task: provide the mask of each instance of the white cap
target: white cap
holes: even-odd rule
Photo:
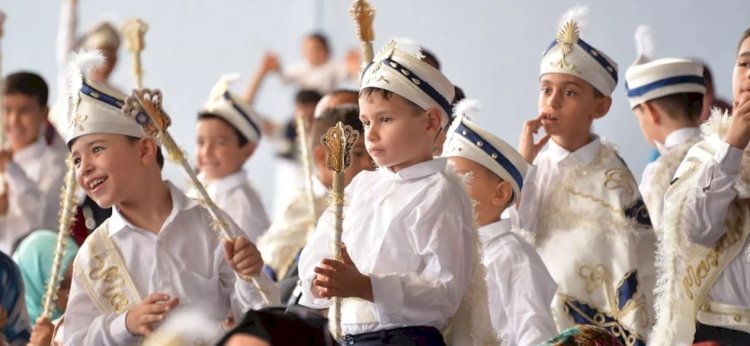
[[[87,50],[102,49],[108,48],[116,50],[120,47],[120,36],[117,30],[108,22],[100,22],[89,30],[85,35],[83,44],[83,48]]]
[[[478,111],[477,100],[463,100],[456,105],[454,122],[449,130],[444,146],[443,157],[463,157],[483,166],[503,180],[511,183],[514,195],[512,203],[519,197],[523,184],[523,180],[527,170],[527,164],[523,157],[510,145],[496,136],[484,130],[468,119],[468,113]]]
[[[421,60],[423,56],[419,45],[409,39],[392,39],[386,45],[375,57],[373,62],[367,66],[363,72],[360,89],[364,89],[369,87],[378,88],[390,91],[416,104],[424,109],[435,108],[441,111],[442,119],[441,124],[444,128],[448,123],[452,112],[451,106],[455,93],[454,85],[438,70]]]
[[[680,93],[696,93],[705,94],[706,89],[703,75],[704,67],[701,63],[686,59],[676,58],[666,58],[651,60],[653,45],[649,26],[639,26],[636,31],[636,43],[638,56],[633,65],[628,68],[625,74],[626,82],[625,87],[631,109],[643,103],[657,98]]]
[[[101,63],[104,59],[99,51],[82,51],[74,56],[69,66],[70,85],[69,108],[67,113],[68,125],[66,136],[66,142],[69,147],[74,139],[87,134],[100,133],[120,134],[139,138],[145,136],[141,126],[133,119],[129,118],[121,111],[126,95],[96,83],[83,77],[84,73]]]
[[[603,52],[590,45],[579,37],[581,24],[588,12],[588,7],[577,6],[567,12],[563,17],[560,30],[557,36],[544,53],[540,67],[540,76],[549,73],[559,73],[571,75],[582,79],[590,84],[604,95],[610,96],[617,84],[618,78],[617,64]]]
[[[261,117],[253,110],[251,106],[232,93],[228,90],[229,84],[238,78],[236,74],[228,74],[222,76],[212,89],[208,100],[201,110],[201,113],[209,113],[220,117],[227,121],[239,131],[249,142],[256,143],[259,141],[262,135],[261,128]]]

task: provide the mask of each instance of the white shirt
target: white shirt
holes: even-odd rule
[[[198,308],[209,318],[219,324],[225,317],[230,308],[236,316],[242,316],[247,309],[256,309],[264,305],[260,295],[249,282],[239,279],[224,259],[223,238],[210,227],[212,221],[208,212],[167,181],[174,207],[157,234],[140,229],[130,224],[115,207],[109,222],[108,236],[119,252],[138,292],[142,299],[153,293],[163,293],[179,298],[179,306],[169,314],[173,314],[181,308]],[[103,315],[81,286],[78,276],[74,276],[64,323],[65,333],[65,345],[129,345],[142,343],[142,338],[131,335],[127,330],[125,322],[126,313]],[[268,277],[262,274],[256,279],[270,295],[271,303],[278,303],[278,289]],[[78,252],[75,262],[85,263],[91,251],[85,243]],[[241,234],[236,225],[227,219],[233,234]]]
[[[557,286],[534,248],[511,231],[510,220],[502,220],[479,228],[479,237],[482,245],[483,261],[486,266],[490,309],[494,329],[502,338],[506,345],[513,346],[537,345],[558,334],[550,312],[550,308]]]
[[[10,254],[12,248],[17,240],[32,231],[41,227],[57,230],[60,194],[64,181],[66,170],[65,158],[60,156],[55,150],[46,146],[44,139],[40,138],[37,142],[18,151],[13,154],[13,161],[8,164],[5,174],[8,187],[8,196],[9,208],[6,214],[0,217],[0,251]]]
[[[351,314],[342,306],[342,334],[355,334],[411,326],[431,326],[441,330],[457,310],[471,278],[473,242],[473,219],[471,202],[459,178],[450,172],[445,157],[418,163],[394,173],[384,167],[374,172],[364,171],[357,174],[346,190],[343,240],[353,261],[361,273],[370,276],[374,303],[366,302],[362,308]],[[333,211],[330,207],[320,219],[316,230],[302,253],[299,264],[303,295],[300,304],[319,309],[330,306],[329,300],[314,298],[310,290],[314,274],[313,270],[324,258],[331,257]]]
[[[206,188],[209,195],[214,202],[229,215],[252,242],[256,243],[258,239],[270,226],[270,222],[260,198],[248,179],[245,169],[239,172],[229,175],[210,183],[206,184]]]
[[[690,241],[706,246],[713,246],[726,232],[725,224],[728,206],[737,196],[737,191],[734,187],[735,182],[739,181],[741,170],[740,164],[743,153],[740,149],[733,147],[722,141],[712,160],[706,162],[701,168],[693,204],[688,202],[682,215],[683,219],[682,223],[689,233]],[[750,236],[741,251],[724,269],[709,292],[707,298],[708,300],[729,305],[750,308]]]
[[[284,69],[281,74],[282,80],[286,83],[293,83],[301,89],[312,89],[324,95],[336,89],[347,77],[348,72],[343,64],[330,60],[319,66],[315,67],[311,66],[308,62],[304,61],[297,62]]]

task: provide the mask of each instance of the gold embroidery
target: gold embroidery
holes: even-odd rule
[[[93,267],[89,272],[89,278],[93,281],[103,281],[106,287],[101,294],[110,304],[114,308],[115,312],[120,313],[127,311],[130,302],[126,295],[123,293],[122,288],[126,283],[119,270],[116,266],[104,267],[105,260],[99,255],[93,255],[91,262]],[[95,242],[91,240],[90,249],[92,254],[96,253]]]
[[[600,264],[593,267],[587,266],[581,266],[578,272],[580,276],[586,280],[587,292],[591,293],[597,288],[605,283],[605,281],[611,281],[608,276],[608,273],[606,269],[603,265]]]
[[[620,169],[610,169],[605,172],[605,177],[604,187],[611,190],[620,189],[624,189],[628,195],[632,195],[634,192],[634,187],[631,185],[630,174],[624,170]]]

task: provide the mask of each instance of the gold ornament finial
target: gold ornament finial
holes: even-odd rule
[[[139,89],[143,87],[142,78],[143,72],[141,66],[140,52],[145,48],[145,42],[144,37],[149,25],[139,18],[131,18],[125,22],[121,29],[121,33],[125,39],[125,47],[132,53],[134,62],[133,73],[136,88]]]
[[[573,69],[575,66],[566,62],[566,56],[572,52],[573,45],[574,45],[578,42],[580,33],[578,25],[574,20],[569,20],[562,26],[561,30],[557,33],[556,39],[561,48],[562,56],[560,60],[557,64],[562,68],[569,69]]]
[[[344,169],[350,166],[351,162],[351,151],[359,136],[358,132],[348,125],[344,126],[342,122],[338,122],[334,127],[331,127],[321,139],[321,141],[325,148],[327,153],[326,164],[329,170],[336,173],[343,173]]]

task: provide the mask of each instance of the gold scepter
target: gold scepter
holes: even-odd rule
[[[72,162],[72,155],[66,159],[67,171],[63,188],[60,197],[60,207],[57,239],[53,257],[53,263],[50,272],[43,300],[41,317],[49,319],[51,315],[58,296],[59,289],[64,273],[61,273],[62,263],[63,257],[66,250],[69,237],[76,216],[77,198],[76,194],[77,186],[75,175],[75,168]]]
[[[311,152],[307,137],[307,123],[303,114],[299,113],[295,115],[295,122],[298,139],[300,159],[301,159],[305,177],[305,195],[309,205],[308,211],[311,222],[308,227],[314,229],[317,212],[315,204],[313,189]]]
[[[373,23],[375,12],[373,7],[365,0],[355,0],[352,4],[349,11],[352,18],[354,19],[356,28],[356,34],[361,42],[363,55],[363,67],[373,61],[374,55],[373,46],[374,36]]]
[[[124,23],[121,29],[121,32],[125,39],[125,47],[132,53],[133,63],[133,75],[135,82],[135,88],[138,89],[143,88],[142,77],[143,73],[141,65],[141,53],[145,46],[144,36],[148,28],[148,24],[139,18],[131,18]]]
[[[344,170],[351,165],[351,151],[359,136],[358,132],[348,125],[344,126],[342,122],[338,122],[334,127],[331,127],[321,139],[321,142],[324,146],[326,150],[326,166],[332,173],[332,185],[329,200],[329,205],[333,205],[335,216],[333,250],[335,260],[342,260],[341,248],[342,244],[344,195]],[[341,340],[341,297],[333,297],[334,323],[333,334],[337,340]]]
[[[167,130],[171,123],[171,119],[164,111],[162,107],[162,95],[160,90],[144,89],[133,90],[132,95],[126,98],[122,111],[127,116],[132,118],[143,127],[145,133],[158,139],[170,159],[180,165],[187,174],[200,196],[202,205],[209,213],[213,221],[212,228],[216,231],[220,232],[225,240],[233,241],[233,237],[231,236],[228,223],[222,218],[218,208],[210,197],[189,163],[183,151],[176,143],[173,138]],[[261,295],[266,305],[271,304],[267,294],[254,277],[241,276],[243,280],[250,281]]]

